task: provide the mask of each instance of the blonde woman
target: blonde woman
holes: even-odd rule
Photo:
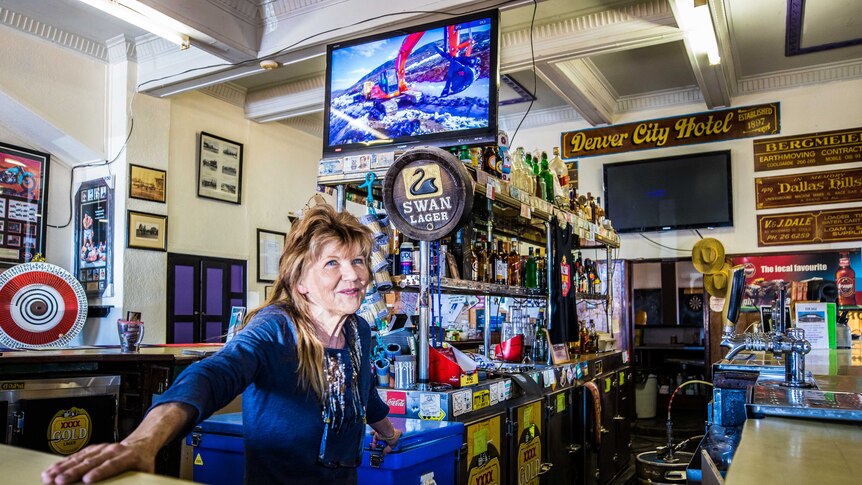
[[[401,436],[387,418],[388,408],[375,391],[370,361],[370,331],[366,322],[354,315],[362,302],[370,276],[369,259],[372,248],[371,233],[354,218],[324,205],[311,208],[289,233],[280,262],[279,277],[266,304],[247,315],[244,328],[220,352],[188,368],[150,410],[138,428],[120,443],[94,445],[64,459],[43,472],[43,482],[60,484],[98,481],[131,469],[152,472],[157,451],[172,440],[185,435],[197,424],[243,392],[243,425],[245,449],[245,482],[250,483],[356,483],[366,420],[374,430],[374,442],[386,442],[384,453],[388,453]]]

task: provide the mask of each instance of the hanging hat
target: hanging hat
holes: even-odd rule
[[[721,242],[714,238],[705,238],[696,243],[692,251],[692,261],[695,268],[700,272],[704,274],[711,274],[721,270],[725,264],[725,250]]]
[[[727,289],[729,284],[731,267],[730,264],[725,263],[721,269],[711,274],[705,274],[703,280],[705,290],[712,296],[722,298],[726,297]]]

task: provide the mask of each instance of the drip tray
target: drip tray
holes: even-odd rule
[[[755,385],[749,391],[746,407],[748,416],[756,418],[767,416],[792,417],[829,420],[840,420],[862,422],[862,394],[855,392],[848,392],[831,390],[792,388],[776,385]]]

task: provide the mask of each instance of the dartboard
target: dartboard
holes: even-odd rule
[[[689,309],[693,311],[701,311],[703,308],[703,299],[701,295],[692,295],[686,303]]]
[[[28,263],[15,266],[0,274],[0,346],[11,348],[54,348],[65,347],[81,330],[86,320],[87,308],[87,300],[83,287],[69,272],[57,266],[45,263]]]

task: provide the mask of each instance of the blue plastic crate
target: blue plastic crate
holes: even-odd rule
[[[422,481],[422,477],[433,473],[434,481],[440,485],[455,483],[457,474],[459,454],[463,441],[464,423],[433,421],[405,418],[390,418],[394,426],[403,433],[396,448],[385,457],[381,457],[380,448],[371,450],[370,426],[361,465],[358,471],[359,484],[373,485],[419,485]]]
[[[186,438],[186,443],[193,447],[193,478],[195,482],[213,485],[234,485],[243,483],[244,475],[244,448],[241,412],[213,416],[199,424]]]

